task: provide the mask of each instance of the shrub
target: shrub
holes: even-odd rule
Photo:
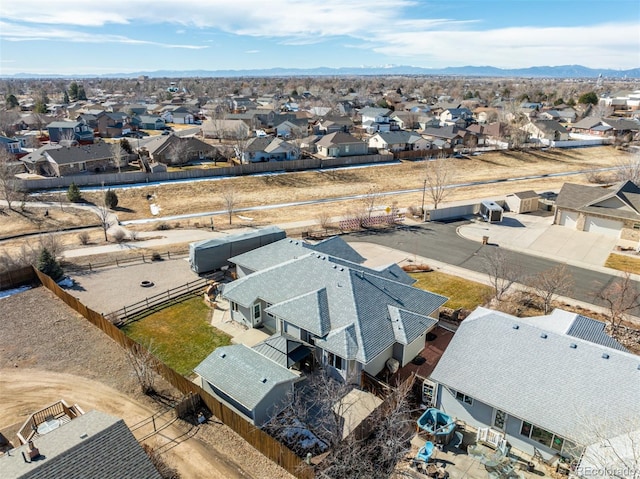
[[[121,243],[125,241],[126,236],[125,232],[121,229],[116,229],[112,234],[113,239],[118,243]]]
[[[155,229],[161,231],[168,230],[170,229],[170,225],[164,222],[159,222],[155,227]]]
[[[82,199],[80,191],[77,185],[73,182],[72,182],[68,189],[67,194],[68,200],[75,203],[78,202],[82,201]]]
[[[118,199],[117,194],[113,191],[114,190],[108,189],[105,194],[104,198],[105,204],[108,208],[113,209],[117,207],[118,203]]]
[[[89,244],[90,240],[90,234],[85,231],[78,233],[78,236],[77,234],[78,239],[82,245],[86,245]]]
[[[162,258],[159,252],[155,251],[154,250],[151,257],[152,261],[158,261],[162,260]]]

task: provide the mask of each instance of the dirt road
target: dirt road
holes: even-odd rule
[[[17,423],[22,424],[31,413],[60,399],[64,399],[68,403],[77,404],[86,412],[95,409],[122,418],[130,428],[151,416],[155,411],[112,388],[95,381],[73,375],[42,370],[17,368],[0,370],[0,404],[4,405],[0,411],[0,425],[12,424],[18,419]],[[197,437],[202,426],[189,428],[181,422],[173,422],[156,434],[144,441],[155,447],[160,447],[167,462],[178,469],[184,478],[211,478],[215,479],[257,477],[247,473],[231,462],[226,455],[203,444]],[[149,425],[135,430],[134,434],[138,440],[154,430]],[[170,414],[156,422],[159,427],[168,422]]]

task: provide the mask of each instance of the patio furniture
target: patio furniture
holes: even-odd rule
[[[418,452],[416,456],[416,459],[424,461],[425,463],[429,462],[434,451],[434,445],[431,441],[427,441],[424,446],[421,447]]]

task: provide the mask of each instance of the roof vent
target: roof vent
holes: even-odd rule
[[[605,353],[603,353],[602,356],[603,359],[609,359],[609,354]]]
[[[575,349],[577,348],[577,344],[575,343],[571,343],[570,346],[570,348]]]
[[[511,327],[515,330],[518,330],[519,329],[519,325],[515,324]]]
[[[264,383],[263,384],[267,382],[267,378],[266,377],[262,377],[260,381],[262,382],[260,383]]]
[[[222,352],[221,352],[219,356],[221,357],[219,358],[224,358],[226,357],[226,353]]]
[[[82,439],[84,439],[88,438],[88,434],[86,433],[84,433],[80,435],[81,440]]]
[[[540,336],[541,338],[545,339],[547,338],[547,334],[545,333],[541,333]]]

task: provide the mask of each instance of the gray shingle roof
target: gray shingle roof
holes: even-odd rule
[[[544,328],[539,328],[527,321],[499,312],[479,308],[462,323],[431,376],[436,381],[494,407],[575,441],[584,443],[586,435],[594,433],[589,429],[602,422],[608,435],[615,436],[626,420],[640,416],[640,357]],[[597,415],[598,421],[588,420],[593,415]]]
[[[320,252],[356,263],[362,263],[365,259],[357,253],[351,246],[339,237],[332,237],[315,244],[308,243],[303,241],[286,238],[262,247],[234,257],[230,258],[230,262],[255,271],[274,266],[283,262],[314,251]]]
[[[347,266],[334,262],[331,257],[316,253],[310,253],[243,277],[227,285],[224,290],[224,297],[246,307],[252,304],[259,298],[273,305],[268,309],[274,314],[285,314],[290,321],[308,331],[314,330],[321,333],[326,330],[327,308],[330,329],[334,332],[353,324],[353,333],[358,349],[356,359],[365,364],[396,342],[396,336],[390,319],[388,306],[394,306],[420,316],[421,320],[408,316],[403,320],[419,322],[430,315],[446,302],[447,298],[389,279],[382,273],[355,265]],[[326,349],[344,357],[349,353],[347,340],[331,340],[327,337]],[[325,293],[319,293],[323,288],[326,292],[326,306],[322,303]],[[342,345],[340,350],[331,349],[335,345]]]
[[[636,220],[640,219],[640,189],[629,180],[607,188],[565,183],[556,198],[556,206],[561,209],[570,209],[583,212],[614,217],[624,219]],[[607,206],[600,206],[599,204],[616,197],[619,203],[614,208],[609,201]]]
[[[49,149],[46,153],[59,165],[110,159],[114,156],[113,152],[111,148],[111,144],[105,143],[94,143],[96,144],[83,145],[59,148],[57,149]]]
[[[328,147],[332,145],[349,144],[360,144],[364,142],[355,137],[347,133],[339,131],[322,137],[316,144],[320,146]]]
[[[193,370],[213,386],[220,390],[249,410],[253,410],[267,395],[276,384],[297,380],[298,376],[292,372],[254,350],[244,345],[234,345],[217,348]]]
[[[0,456],[0,476],[6,479],[20,478],[41,479],[84,479],[89,478],[112,479],[157,479],[161,477],[122,419],[93,410],[36,439],[34,443],[44,459],[29,463],[24,462],[21,453],[28,451],[28,445],[17,447],[10,455]]]

